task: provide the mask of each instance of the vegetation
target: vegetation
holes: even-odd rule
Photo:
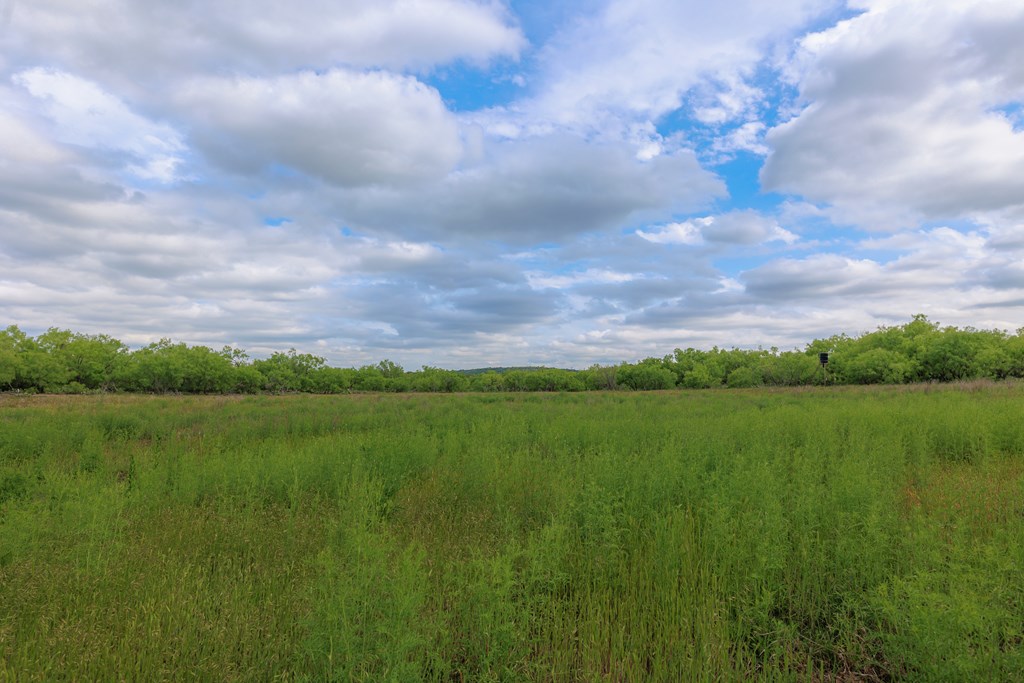
[[[108,391],[215,394],[272,392],[345,393],[353,392],[576,391],[604,389],[649,390],[684,388],[795,386],[822,384],[891,384],[978,379],[1024,378],[1024,328],[1016,333],[939,326],[920,315],[904,325],[882,328],[856,338],[840,335],[812,341],[801,351],[677,348],[671,355],[612,366],[596,366],[580,371],[545,368],[502,368],[487,370],[455,371],[426,366],[410,373],[389,360],[356,369],[333,368],[322,357],[294,351],[278,352],[265,359],[252,360],[241,350],[226,346],[221,351],[164,340],[135,350],[108,336],[81,334],[53,328],[33,339],[14,325],[0,332],[0,391],[71,393]],[[820,352],[831,353],[825,370],[818,361]]]
[[[1024,385],[1006,382],[938,386],[645,393],[196,397],[112,396],[0,396],[0,680],[127,679],[409,681],[1024,680],[1024,423],[1020,419]],[[125,353],[111,340],[84,338],[98,358],[66,354],[81,363],[73,381],[104,377],[103,359]],[[271,363],[285,383],[321,370],[311,360],[287,355]],[[183,369],[159,380],[184,391],[190,371]],[[149,350],[150,355],[185,353],[183,347],[164,344]],[[741,364],[724,375],[742,383]],[[38,360],[58,356],[41,348]]]

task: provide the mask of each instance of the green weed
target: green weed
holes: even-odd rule
[[[977,387],[863,388],[616,394],[189,397],[105,396],[4,398],[0,404],[0,680],[354,680],[377,681],[1023,680],[1024,662],[1024,459],[1020,384]]]

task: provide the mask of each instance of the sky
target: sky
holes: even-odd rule
[[[135,347],[164,338],[214,347],[237,346],[257,357],[293,347],[349,368],[389,358],[407,368],[539,365],[577,368],[664,355],[686,347],[795,348],[835,333],[860,334],[923,314],[940,324],[1017,331],[1024,323],[1024,2],[1016,0],[331,0],[0,0],[0,321],[36,335],[50,327],[113,336]]]

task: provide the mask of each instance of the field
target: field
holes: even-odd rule
[[[1024,387],[1021,383],[953,386],[643,393],[210,397],[0,397],[0,680],[306,680],[375,681],[1024,680]]]

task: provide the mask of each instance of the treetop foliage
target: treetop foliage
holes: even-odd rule
[[[243,350],[227,346],[218,351],[205,346],[190,346],[165,339],[134,350],[108,335],[89,335],[53,328],[33,338],[13,324],[0,332],[0,391],[74,393],[105,391],[201,393],[305,392],[309,393],[382,392],[543,391],[703,389],[719,387],[794,386],[817,384],[881,384],[978,379],[1024,378],[1024,327],[1013,334],[1003,331],[941,326],[917,314],[906,325],[883,327],[855,338],[842,333],[809,342],[804,350],[676,349],[670,355],[611,366],[596,365],[581,371],[549,368],[509,368],[454,371],[427,366],[412,372],[387,359],[357,369],[329,367],[324,358],[292,349],[253,361]],[[820,366],[819,353],[830,353],[828,366]]]

